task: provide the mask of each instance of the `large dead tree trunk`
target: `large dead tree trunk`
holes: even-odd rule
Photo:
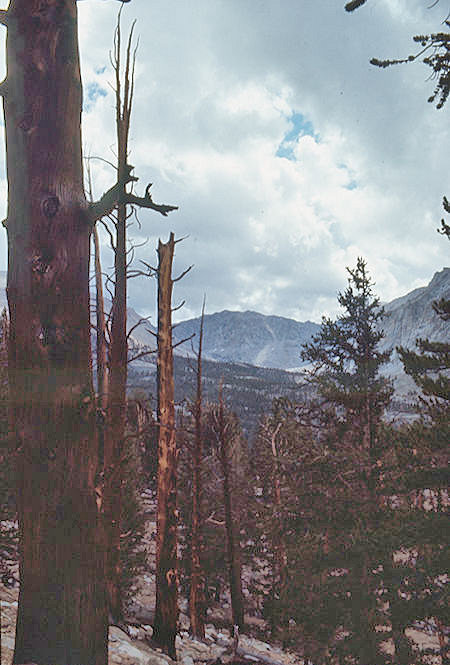
[[[127,336],[127,253],[126,242],[127,220],[127,207],[125,203],[119,203],[115,212],[114,280],[115,288],[112,309],[109,351],[109,378],[105,449],[105,514],[108,533],[107,564],[106,573],[109,610],[112,622],[122,622],[123,614],[121,586],[122,573],[121,568],[120,545],[121,541],[123,465],[126,413],[127,356],[128,349]],[[128,141],[133,92],[133,82],[134,58],[131,54],[133,27],[130,33],[126,55],[123,99],[122,93],[120,65],[121,57],[121,33],[119,16],[115,37],[114,64],[116,82],[116,125],[118,149],[117,165],[119,181],[125,181],[127,170]]]
[[[81,89],[77,35],[76,0],[11,0],[9,10],[0,10],[0,21],[7,26],[7,77],[0,90],[4,98],[8,181],[8,271],[7,292],[10,311],[9,374],[11,405],[11,429],[17,445],[18,508],[20,536],[20,588],[14,663],[34,662],[41,665],[107,664],[107,618],[105,590],[103,521],[98,515],[103,496],[94,487],[99,464],[90,347],[89,284],[89,242],[94,221],[111,212],[118,202],[136,204],[167,215],[175,207],[154,204],[148,185],[144,198],[123,192],[126,183],[135,180],[128,166],[125,175],[98,202],[88,205],[84,195],[80,131]]]
[[[101,264],[100,251],[100,247],[97,226],[93,228],[95,268],[96,288],[96,352],[97,360],[96,364],[97,368],[97,405],[102,413],[102,417],[106,412],[108,388],[107,353],[106,327]]]
[[[89,248],[91,227],[83,185],[80,127],[81,91],[77,38],[76,0],[12,0],[8,12],[0,17],[8,26],[7,49],[7,80],[3,87],[6,128],[8,182],[8,274],[7,291],[10,313],[9,375],[11,400],[11,424],[17,447],[18,471],[18,507],[20,530],[20,588],[14,663],[106,665],[107,657],[107,626],[101,534],[94,484],[98,460],[94,398],[91,371],[89,302]]]
[[[177,629],[178,605],[177,520],[177,451],[175,425],[172,331],[172,292],[173,288],[172,269],[175,242],[173,232],[167,243],[158,242],[158,349],[157,368],[159,436],[158,445],[157,521],[156,560],[156,602],[153,638],[172,658],[176,659],[175,640]]]
[[[202,520],[203,516],[202,505],[202,469],[203,449],[202,426],[202,355],[204,312],[204,304],[203,302],[197,357],[197,376],[196,397],[194,407],[194,416],[195,432],[192,480],[192,523],[191,546],[191,568],[189,610],[191,632],[193,636],[201,639],[205,638],[205,603],[204,582],[201,563],[202,539]]]

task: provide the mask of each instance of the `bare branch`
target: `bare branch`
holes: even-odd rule
[[[130,182],[136,182],[138,178],[130,174],[134,167],[130,165],[126,166],[124,180],[116,182],[107,192],[105,192],[99,201],[92,203],[88,206],[88,217],[91,224],[93,224],[98,220],[107,215],[110,214],[119,203],[127,203],[126,199],[128,195],[124,190],[126,185]]]
[[[111,248],[115,251],[115,242],[114,237],[111,231],[106,223],[103,219],[100,219],[99,221],[105,229],[109,236]]]
[[[94,156],[90,155],[88,156],[84,156],[84,159],[88,161],[95,159],[103,162],[107,164],[112,167],[116,172],[118,167],[111,162],[104,158],[99,156]]]
[[[185,239],[189,238],[189,235],[185,235],[187,236],[184,236],[180,238],[175,240],[174,243],[175,245],[180,242],[184,241]]]
[[[195,333],[192,334],[192,335],[180,341],[173,345],[172,344],[172,349],[174,349],[186,342],[192,340],[195,335]]]
[[[188,274],[193,267],[193,265],[190,266],[176,278],[175,278],[171,281],[174,283],[181,280],[187,274]]]
[[[352,0],[345,5],[345,9],[347,12],[351,12],[358,8],[364,4],[365,4],[367,0]]]
[[[147,277],[151,276],[148,273],[138,269],[134,269],[132,270],[128,270],[127,273],[127,279],[132,279],[138,277]]]
[[[171,311],[173,312],[177,311],[183,307],[186,301],[184,300],[178,305],[179,306],[173,307]]]
[[[158,270],[158,269],[152,266],[143,260],[140,260],[140,262],[144,264],[148,269],[150,273],[157,274]]]
[[[134,361],[148,355],[157,353],[157,349],[153,350],[150,350],[142,352],[132,357],[127,361],[128,363],[129,364]]]
[[[141,317],[136,324],[133,325],[130,329],[127,334],[127,341],[135,330],[141,325],[146,322],[152,317],[150,316],[146,317]]]
[[[178,209],[178,206],[174,206],[154,203],[150,193],[151,183],[146,188],[144,197],[138,197],[131,193],[124,193],[121,202],[132,205],[136,205],[142,208],[146,208],[151,209],[165,216],[170,212]]]

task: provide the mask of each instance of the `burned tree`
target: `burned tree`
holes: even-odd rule
[[[134,203],[166,214],[171,208],[154,204],[148,187],[143,198],[125,192],[125,183],[135,180],[128,165],[115,184],[97,203],[87,203],[83,185],[80,121],[81,115],[81,87],[77,33],[77,10],[75,0],[12,0],[9,9],[0,13],[0,21],[7,26],[7,78],[1,87],[5,112],[8,184],[8,212],[5,224],[8,234],[8,272],[7,291],[10,313],[9,370],[11,427],[17,452],[20,540],[20,589],[14,663],[34,662],[50,665],[86,664],[103,665],[107,662],[107,618],[105,594],[103,525],[99,510],[103,498],[95,492],[95,479],[98,469],[98,446],[91,364],[89,306],[89,239],[95,221],[113,210],[118,202]]]
[[[120,202],[111,216],[114,226],[115,243],[114,248],[114,294],[111,315],[110,338],[108,360],[108,384],[104,454],[104,500],[107,534],[107,566],[106,570],[108,602],[111,621],[122,622],[123,614],[121,589],[120,538],[122,518],[122,493],[124,462],[124,448],[126,417],[126,391],[128,354],[127,327],[127,221],[129,216],[125,202]],[[119,180],[123,180],[127,170],[128,142],[134,83],[134,71],[135,53],[131,54],[134,23],[131,29],[126,51],[123,92],[121,77],[121,32],[120,13],[115,34],[113,63],[115,74],[117,152],[117,169]]]
[[[169,656],[176,659],[175,640],[177,630],[178,608],[177,516],[177,461],[178,455],[176,439],[175,420],[172,330],[172,300],[173,284],[184,276],[190,268],[174,281],[172,277],[172,268],[175,244],[174,234],[172,232],[167,243],[159,241],[158,250],[158,329],[157,335],[158,347],[157,365],[158,421],[159,430],[158,445],[157,518],[156,563],[156,602],[153,638]]]
[[[202,425],[202,355],[203,333],[205,303],[203,302],[197,356],[196,387],[196,398],[193,406],[194,418],[194,444],[192,478],[192,520],[191,543],[191,570],[189,604],[189,614],[192,635],[201,639],[205,637],[205,603],[204,582],[201,563],[202,539],[202,522],[203,518],[202,503],[202,468],[203,448]]]

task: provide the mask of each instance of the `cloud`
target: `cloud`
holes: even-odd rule
[[[439,6],[426,10],[422,0],[379,0],[350,15],[343,10],[344,1],[326,0],[316,3],[239,0],[154,0],[135,0],[123,9],[123,35],[134,18],[139,41],[130,158],[140,179],[136,189],[141,194],[147,182],[152,182],[154,200],[181,206],[167,220],[145,210],[139,213],[142,227],[131,230],[136,243],[148,238],[147,246],[136,250],[136,257],[155,263],[157,238],[167,239],[170,230],[188,238],[177,246],[175,272],[195,264],[188,276],[176,285],[176,298],[187,302],[179,317],[198,315],[205,291],[209,310],[248,309],[312,320],[337,311],[336,292],[346,286],[346,267],[364,255],[382,300],[390,300],[429,280],[445,263],[447,246],[435,231],[441,216],[441,200],[448,184],[446,159],[449,149],[448,108],[439,112],[425,101],[433,84],[426,81],[428,70],[422,65],[401,66],[382,71],[368,64],[371,57],[401,57],[415,49],[410,37],[418,31],[435,30],[442,19]],[[87,153],[115,162],[114,98],[109,57],[118,3],[90,0],[79,4],[81,53],[85,96],[82,139]],[[155,314],[155,286],[135,279],[130,284],[131,305],[145,314]],[[98,197],[114,180],[114,169],[98,159],[91,162]],[[112,262],[105,251],[105,266]]]

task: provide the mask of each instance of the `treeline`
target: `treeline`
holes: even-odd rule
[[[222,400],[206,406],[202,424],[203,485],[201,519],[202,545],[200,559],[204,586],[200,611],[206,619],[206,609],[223,596],[221,590],[230,589],[233,623],[243,626],[240,602],[266,619],[273,637],[294,649],[313,664],[360,663],[364,665],[430,663],[437,651],[418,648],[417,637],[431,632],[437,640],[441,662],[448,663],[448,592],[447,588],[448,554],[448,447],[450,423],[449,344],[419,341],[417,353],[398,348],[405,367],[422,390],[416,421],[405,426],[382,419],[393,395],[392,385],[378,373],[391,354],[377,351],[382,336],[376,324],[384,313],[373,293],[365,262],[360,258],[355,269],[349,271],[349,287],[338,297],[344,313],[335,321],[324,319],[320,334],[303,350],[303,357],[311,363],[309,378],[315,396],[296,404],[286,398],[276,399],[270,414],[262,417],[257,435],[251,445],[246,441],[233,414],[225,409]],[[189,551],[192,520],[192,422],[184,420],[179,432],[182,461],[182,518],[185,532],[183,569],[188,594],[191,573]],[[234,577],[244,565],[246,602]],[[436,314],[448,320],[448,301],[436,304]],[[231,532],[227,519],[227,500],[232,503],[233,519]]]

